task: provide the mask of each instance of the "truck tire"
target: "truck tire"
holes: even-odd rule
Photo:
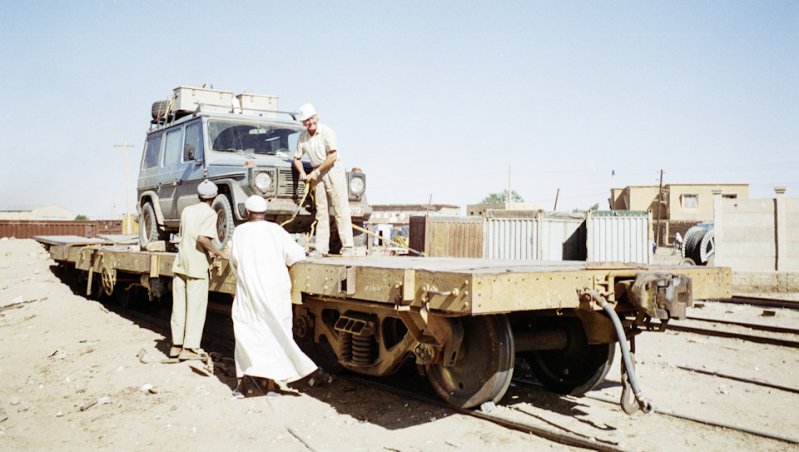
[[[160,100],[153,103],[151,109],[151,115],[153,120],[164,119],[168,115],[169,111],[169,100]]]
[[[213,243],[218,249],[223,250],[232,237],[233,231],[235,226],[231,204],[226,195],[222,194],[214,199],[210,207],[217,213],[216,226],[216,236],[212,241]]]
[[[147,245],[156,241],[161,240],[162,236],[158,226],[155,211],[151,203],[147,201],[142,208],[139,220],[139,243],[142,250],[146,249]]]

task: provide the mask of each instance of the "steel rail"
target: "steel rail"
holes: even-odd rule
[[[670,410],[656,409],[653,413],[664,415],[702,424],[729,429],[766,438],[794,444],[799,444],[799,438],[797,437],[779,434],[739,425],[720,421],[716,421],[688,414],[686,414]],[[617,401],[603,397],[591,395],[584,395],[583,397],[602,402],[617,405]]]
[[[747,378],[734,376],[714,371],[710,371],[694,368],[687,366],[675,366],[679,369],[687,371],[731,380],[775,389],[799,394],[799,388],[789,387]]]
[[[689,316],[685,318],[688,320],[704,322],[716,323],[743,327],[755,330],[780,333],[794,334],[799,335],[799,329],[769,325],[760,324],[719,319]]]
[[[764,307],[782,308],[789,309],[799,310],[799,301],[794,301],[756,297],[741,295],[733,295],[732,298],[724,300],[707,300],[710,301],[714,301],[719,303],[736,304],[750,305]]]
[[[750,342],[759,343],[794,348],[799,348],[799,342],[790,340],[737,333],[726,331],[680,325],[670,323],[666,326],[666,330],[677,331],[704,335],[738,339]]]
[[[702,424],[721,427],[771,439],[789,442],[793,444],[799,444],[799,438],[795,437],[777,434],[743,426],[726,423],[719,421],[714,421],[686,414],[676,412],[669,410],[655,409],[653,413],[682,419]],[[519,386],[533,388],[539,390],[545,390],[541,384],[536,381],[524,379],[512,379]],[[580,397],[591,399],[618,406],[619,401],[603,397],[587,394]],[[779,389],[794,390],[793,388],[777,387]],[[721,376],[722,375],[709,372],[705,373]],[[686,370],[696,370],[687,367]],[[752,383],[760,384],[762,383],[753,381]]]
[[[428,398],[411,391],[380,382],[375,381],[352,374],[337,374],[337,378],[361,384],[385,392],[452,411],[458,413],[490,422],[508,429],[538,436],[545,439],[565,445],[584,448],[599,451],[616,452],[624,450],[615,443],[547,428],[525,424],[495,416],[479,411],[458,408],[439,400]]]
[[[392,386],[388,384],[371,380],[367,378],[350,373],[336,374],[336,378],[361,384],[402,397],[407,398],[487,421],[511,430],[534,435],[560,444],[605,452],[619,452],[625,450],[618,447],[613,443],[581,436],[577,434],[558,431],[553,429],[524,424],[490,415],[482,412],[456,408],[440,400],[428,398],[414,392]],[[168,328],[168,324],[163,323],[164,318],[156,314],[122,307],[114,307],[114,310],[122,311],[132,321],[154,331],[160,331]],[[228,345],[233,339],[226,334],[214,331],[206,331],[203,336],[209,336]]]

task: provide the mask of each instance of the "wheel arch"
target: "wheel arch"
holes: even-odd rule
[[[239,211],[236,193],[236,187],[241,192],[240,184],[231,179],[226,178],[224,179],[208,179],[217,185],[218,191],[217,196],[222,195],[226,196],[230,204],[234,220],[240,221],[244,219],[244,218]],[[245,202],[241,199],[241,203]]]

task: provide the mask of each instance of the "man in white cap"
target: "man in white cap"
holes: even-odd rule
[[[316,218],[316,255],[326,255],[329,251],[330,228],[329,223],[329,205],[335,209],[335,219],[342,247],[341,254],[351,256],[353,245],[353,233],[349,205],[346,173],[337,151],[336,136],[332,128],[319,123],[319,116],[312,104],[304,104],[299,109],[298,118],[306,128],[299,136],[294,163],[302,180],[315,186]],[[307,153],[314,169],[306,175],[301,159]]]
[[[317,367],[310,358],[303,353],[293,339],[292,324],[291,281],[287,267],[305,259],[305,252],[281,226],[264,220],[267,204],[262,197],[254,195],[245,200],[248,222],[236,227],[232,238],[231,262],[236,272],[237,285],[231,313],[234,325],[235,343],[234,358],[239,385],[234,393],[235,398],[244,396],[240,381],[246,376],[267,379],[272,386],[295,381],[312,373]]]
[[[172,289],[173,303],[171,321],[172,345],[168,356],[182,360],[189,359],[201,359],[205,356],[200,346],[201,338],[206,316],[209,282],[209,253],[227,259],[227,255],[213,244],[212,238],[216,237],[216,213],[210,206],[217,193],[217,185],[205,179],[197,188],[200,202],[185,208],[181,214],[178,251],[173,264],[172,270],[174,274]]]

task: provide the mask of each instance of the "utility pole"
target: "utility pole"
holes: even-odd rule
[[[508,170],[508,185],[506,201],[506,210],[510,210],[511,209],[512,197],[511,192],[512,194],[511,187],[511,165],[509,165]]]
[[[557,206],[558,202],[559,194],[560,189],[558,188],[557,188],[555,201],[554,204],[553,211],[557,211]]]
[[[663,171],[661,168],[660,173],[660,178],[658,194],[657,200],[656,219],[656,225],[655,242],[659,247],[660,243],[660,231],[661,209],[662,199],[663,177]]]
[[[122,233],[125,234],[131,233],[132,227],[131,222],[130,199],[129,201],[130,189],[130,185],[128,167],[128,150],[134,146],[125,142],[124,144],[114,144],[113,147],[123,149],[125,154],[124,164],[125,186],[125,211],[122,217]]]

